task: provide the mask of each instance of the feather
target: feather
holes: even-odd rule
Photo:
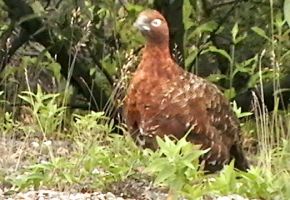
[[[139,14],[134,26],[138,28],[146,39],[146,44],[144,48],[141,61],[130,83],[124,105],[124,115],[129,131],[137,143],[142,137],[142,145],[146,148],[157,149],[156,136],[171,135],[178,139],[183,137],[190,130],[187,140],[196,144],[200,144],[203,149],[211,148],[209,152],[201,158],[205,163],[205,170],[212,172],[219,170],[233,159],[235,159],[235,167],[241,170],[247,170],[249,166],[242,150],[239,121],[231,109],[229,102],[223,95],[221,91],[213,84],[200,77],[185,71],[175,63],[171,56],[169,48],[169,32],[167,23],[165,19],[158,11],[152,10],[145,10]]]

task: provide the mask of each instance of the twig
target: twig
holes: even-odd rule
[[[227,12],[221,19],[219,23],[218,22],[218,26],[211,32],[209,37],[208,37],[204,43],[208,43],[209,41],[213,40],[213,39],[218,31],[221,27],[226,21],[226,20],[231,14],[235,9],[237,7],[238,3],[242,2],[244,0],[235,0],[234,4],[232,6]],[[196,59],[195,59],[190,63],[189,67],[189,71],[192,71],[192,68],[194,64],[196,61]],[[196,58],[199,57],[203,50],[204,49],[199,49],[198,54],[197,52]]]
[[[118,0],[118,1],[127,13],[129,12],[129,11],[126,6],[124,0]]]
[[[19,48],[29,40],[30,36],[24,29],[21,29],[20,32],[17,37],[13,38],[8,48],[3,48],[1,49],[6,49],[6,52],[2,55],[1,53],[0,58],[0,63],[1,63],[0,67],[0,71],[1,73],[4,69],[7,63],[9,63],[9,62],[11,58]],[[9,38],[11,38],[11,36],[10,34],[8,38],[6,38],[6,42],[8,39]],[[11,34],[14,29],[14,25],[13,24],[13,29],[11,30]],[[2,40],[5,41],[5,39]]]

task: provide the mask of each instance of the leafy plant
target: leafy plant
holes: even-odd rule
[[[148,171],[156,175],[155,183],[164,185],[168,186],[173,194],[181,193],[181,191],[189,186],[190,183],[201,181],[203,176],[203,173],[199,164],[199,157],[208,151],[198,149],[200,147],[195,145],[191,143],[186,141],[185,137],[177,141],[172,140],[165,135],[164,140],[158,137],[157,138],[157,142],[160,148],[155,152],[149,151],[150,156],[149,159]],[[197,191],[194,192],[198,193]]]
[[[289,27],[290,25],[290,1],[288,0],[284,0],[284,13],[285,19],[287,22]]]
[[[234,193],[239,186],[239,185],[236,180],[237,178],[237,173],[234,169],[234,162],[232,161],[229,165],[225,166],[221,173],[213,179],[215,180],[213,181],[209,181],[209,187],[211,192],[214,193],[225,195],[229,194]]]
[[[242,110],[240,106],[238,109],[237,103],[234,101],[233,100],[232,105],[233,110],[238,118],[242,118],[245,117],[250,116],[254,113],[250,112],[242,112]]]
[[[112,131],[113,127],[112,128],[112,124],[108,123],[109,121],[108,116],[107,118],[104,114],[104,112],[97,112],[91,111],[90,113],[85,115],[73,114],[73,121],[72,126],[74,131],[80,135],[80,136],[84,134],[91,135],[103,133],[108,133]]]
[[[21,190],[21,189],[28,188],[32,186],[35,189],[39,189],[40,186],[47,185],[54,186],[55,184],[59,188],[73,182],[73,180],[76,181],[75,177],[73,176],[72,175],[71,170],[73,169],[74,165],[74,164],[64,158],[55,158],[48,162],[44,162],[36,164],[30,165],[27,169],[21,170],[23,173],[16,176],[15,178],[11,179],[11,183],[14,184],[14,187]]]
[[[29,91],[23,91],[21,96],[20,94],[19,96],[20,98],[28,103],[29,103],[32,108],[32,113],[38,124],[43,133],[47,133],[50,134],[57,129],[57,128],[61,123],[63,119],[63,115],[66,108],[64,107],[59,107],[57,104],[57,98],[60,94],[44,94],[42,91],[41,87],[38,85],[36,94],[33,93]]]

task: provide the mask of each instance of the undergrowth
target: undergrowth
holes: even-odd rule
[[[257,143],[253,150],[249,151],[247,156],[252,166],[248,172],[235,171],[233,162],[226,166],[221,172],[207,176],[199,165],[198,158],[206,151],[202,151],[196,146],[187,142],[184,138],[178,141],[174,141],[166,137],[157,139],[160,149],[154,152],[147,149],[143,150],[136,146],[124,128],[124,135],[117,135],[112,120],[108,118],[104,112],[94,112],[72,111],[65,107],[70,94],[69,81],[65,82],[65,87],[60,84],[58,92],[65,88],[65,92],[46,93],[37,85],[35,94],[30,87],[31,83],[28,76],[27,67],[39,65],[44,68],[48,67],[56,71],[59,67],[55,61],[44,63],[27,56],[22,56],[22,62],[18,68],[10,68],[3,77],[6,92],[0,91],[1,100],[8,96],[17,103],[21,101],[25,103],[19,116],[14,109],[8,112],[1,110],[0,143],[0,185],[6,195],[31,189],[47,188],[62,191],[77,191],[86,192],[104,190],[109,190],[113,184],[131,179],[146,180],[150,186],[152,180],[155,187],[166,188],[165,192],[170,194],[174,199],[182,196],[188,199],[200,199],[231,194],[237,194],[253,199],[290,199],[290,144],[289,140],[290,116],[287,111],[278,111],[280,97],[279,81],[284,72],[288,70],[281,67],[289,62],[289,49],[285,41],[289,33],[289,29],[285,30],[286,23],[281,14],[274,15],[273,8],[273,1],[270,0],[271,23],[269,21],[270,34],[263,29],[255,26],[250,30],[257,34],[258,38],[266,41],[260,53],[256,53],[242,60],[237,56],[239,47],[244,41],[257,39],[247,37],[243,24],[235,23],[231,31],[231,48],[229,52],[219,49],[212,44],[206,44],[201,54],[212,53],[217,54],[227,60],[230,66],[230,70],[228,75],[219,74],[210,76],[208,80],[215,81],[224,80],[230,86],[224,92],[229,99],[237,94],[233,86],[235,77],[241,74],[249,75],[245,90],[260,85],[261,90],[266,81],[273,80],[274,90],[274,109],[270,114],[260,103],[257,96],[253,112],[242,112],[234,101],[232,105],[237,116],[244,119],[241,123],[245,140],[253,138]],[[185,11],[185,24],[187,29],[194,28],[198,30],[186,36],[185,41],[192,40],[197,35],[201,35],[213,29],[211,23],[201,24],[196,27],[190,20],[192,10],[189,5]],[[121,64],[121,53],[117,53],[118,61],[112,62],[111,54],[101,60],[106,67],[116,70]],[[186,48],[187,59],[184,64],[188,67],[196,57],[198,48],[194,46]],[[122,38],[131,38],[126,35],[132,34],[128,24],[116,23],[126,31],[120,33]],[[18,95],[15,91],[25,85],[25,91]],[[25,74],[25,80],[20,80],[16,73]],[[134,40],[130,40],[129,44],[136,46],[137,35]],[[74,66],[72,65],[67,78],[70,80]],[[103,8],[100,12],[111,13]],[[48,60],[54,60],[49,56],[45,54]],[[8,102],[0,100],[1,105]],[[15,86],[14,82],[19,82],[19,86]],[[289,24],[289,12],[284,12],[287,14]],[[129,49],[125,44],[125,52]],[[80,41],[77,47],[82,46]]]
[[[289,167],[290,153],[290,144],[286,138],[278,142],[268,137],[273,124],[282,131],[285,127],[279,127],[275,120],[265,123],[262,117],[256,119],[256,126],[255,131],[259,140],[259,152],[255,155],[249,155],[252,164],[251,169],[247,172],[236,171],[232,162],[219,173],[212,175],[205,175],[197,159],[206,151],[202,151],[196,146],[187,142],[184,138],[178,141],[174,141],[166,137],[163,139],[157,138],[160,149],[154,152],[148,149],[143,150],[137,147],[128,135],[119,135],[114,133],[114,127],[112,121],[103,112],[75,113],[70,116],[70,126],[65,128],[65,133],[59,140],[58,132],[67,108],[59,106],[58,101],[59,95],[55,94],[46,95],[39,88],[36,94],[25,92],[18,97],[30,103],[31,112],[29,114],[34,123],[26,126],[20,121],[13,120],[11,114],[7,113],[2,116],[5,125],[1,127],[1,139],[9,150],[8,141],[20,137],[21,145],[11,148],[6,159],[1,162],[1,178],[6,188],[6,194],[12,194],[19,191],[31,189],[52,188],[62,191],[90,191],[109,190],[112,184],[132,178],[139,179],[148,179],[148,184],[153,179],[155,187],[168,188],[168,193],[175,198],[181,196],[191,199],[201,199],[208,196],[212,197],[231,194],[239,194],[246,197],[261,199],[290,199],[290,193],[288,189],[290,185]],[[289,123],[288,114],[280,113],[277,118],[283,117]],[[17,167],[8,169],[12,161]],[[236,112],[242,114],[235,106]],[[16,156],[14,161],[8,160]]]

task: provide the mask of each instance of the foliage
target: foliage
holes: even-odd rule
[[[156,139],[160,149],[153,151],[148,149],[142,150],[135,146],[134,142],[128,137],[112,134],[112,127],[108,118],[104,116],[104,113],[95,113],[93,112],[83,116],[75,115],[72,119],[71,134],[76,136],[71,138],[71,144],[73,145],[68,154],[62,155],[58,155],[56,150],[54,149],[55,141],[45,140],[41,142],[43,155],[46,151],[49,156],[44,160],[37,160],[32,156],[30,164],[19,169],[10,174],[6,174],[3,179],[13,185],[10,191],[25,190],[32,187],[35,189],[46,187],[61,190],[70,190],[74,188],[78,190],[93,190],[110,188],[112,183],[125,180],[133,176],[140,178],[149,175],[153,177],[156,186],[165,186],[169,188],[170,195],[175,196],[183,196],[189,199],[201,199],[206,196],[217,196],[233,194],[238,194],[252,198],[259,198],[266,199],[270,197],[274,199],[288,199],[290,194],[288,193],[289,179],[289,161],[290,150],[288,141],[284,140],[283,144],[272,151],[269,162],[273,167],[261,164],[256,164],[247,172],[240,172],[235,170],[233,161],[219,173],[215,175],[207,175],[203,173],[202,168],[199,164],[199,156],[207,151],[202,151],[196,146],[186,141],[185,137],[177,141],[168,137]],[[265,152],[262,151],[255,157],[260,160],[259,156],[263,157]],[[146,167],[145,171],[139,171],[140,167]],[[6,121],[7,126],[14,122]],[[38,153],[34,156],[38,158]]]
[[[250,112],[242,112],[241,108],[238,108],[238,107],[235,101],[233,101],[232,104],[233,110],[238,118],[242,118],[245,117],[250,116],[254,113]]]
[[[47,133],[49,134],[56,130],[59,125],[61,124],[63,116],[65,109],[65,107],[59,107],[56,103],[56,98],[60,95],[58,94],[43,94],[43,93],[39,85],[38,85],[37,89],[37,93],[35,94],[29,91],[25,91],[24,90],[23,95],[19,95],[20,98],[30,104],[33,109],[32,112],[33,116],[36,120],[38,122],[40,129],[44,132],[42,133]]]
[[[234,1],[230,2],[216,1],[184,1],[183,9],[184,39],[184,57],[185,69],[205,76],[209,75],[207,79],[220,85],[229,100],[253,88],[259,89],[261,97],[269,93],[262,88],[268,83],[272,83],[273,111],[269,112],[264,106],[259,103],[260,99],[254,99],[252,112],[243,112],[236,102],[231,103],[236,114],[243,122],[243,130],[246,134],[246,140],[257,141],[257,144],[250,144],[248,148],[254,150],[248,153],[253,167],[247,173],[236,171],[231,163],[216,175],[206,175],[202,172],[198,157],[205,152],[183,139],[176,141],[167,137],[156,139],[160,147],[156,152],[139,149],[127,135],[125,128],[123,137],[114,133],[117,119],[111,119],[109,106],[97,112],[90,110],[93,101],[102,101],[95,98],[94,86],[101,86],[112,99],[116,93],[121,104],[126,83],[122,82],[135,67],[135,63],[128,59],[128,54],[137,60],[139,49],[144,42],[143,38],[132,26],[137,14],[145,8],[154,6],[154,1],[116,1],[110,0],[86,1],[26,1],[32,8],[35,14],[25,18],[11,20],[5,0],[0,2],[0,24],[0,68],[1,72],[0,93],[1,116],[0,141],[8,150],[2,154],[0,164],[0,186],[4,187],[9,182],[8,191],[47,188],[62,190],[93,190],[108,189],[114,183],[132,178],[143,179],[149,175],[157,187],[167,187],[172,195],[195,199],[232,194],[239,194],[248,198],[265,199],[290,199],[289,171],[290,149],[289,139],[290,121],[289,111],[278,111],[281,100],[281,77],[289,75],[290,54],[289,47],[289,0],[282,1]],[[29,35],[30,41],[21,45],[6,64],[2,67],[13,41],[22,33],[20,24],[38,17],[48,31],[50,41],[46,48],[35,42],[36,35]],[[71,108],[76,101],[82,98],[81,93],[90,97],[84,101],[89,105],[89,111]],[[69,55],[66,74],[64,64],[55,62],[64,48]],[[24,114],[33,119],[28,123],[20,117]],[[225,16],[235,3],[239,2],[229,16]],[[71,83],[81,85],[79,89],[72,88]],[[92,81],[83,84],[85,77]],[[81,91],[85,88],[89,88],[87,94]],[[54,54],[49,53],[51,49],[56,50]],[[78,58],[83,65],[77,65]],[[24,106],[28,113],[21,111]],[[80,69],[88,73],[84,75]],[[123,127],[122,123],[116,126]],[[59,148],[58,141],[62,144]]]
[[[227,166],[218,174],[214,176],[206,176],[199,170],[198,157],[205,152],[204,151],[196,150],[192,144],[186,142],[184,138],[176,143],[168,138],[165,138],[163,142],[159,137],[158,142],[160,146],[160,150],[150,155],[151,159],[149,163],[148,169],[156,175],[156,179],[155,180],[157,184],[165,184],[170,187],[171,191],[177,192],[191,199],[197,199],[207,195],[210,196],[221,195],[238,194],[252,198],[267,199],[270,197],[274,199],[286,199],[290,197],[287,191],[287,186],[290,179],[287,171],[281,171],[275,174],[270,170],[261,166],[257,167],[253,167],[247,172],[242,172],[234,170],[234,162],[232,162]],[[289,157],[289,151],[287,150],[280,154],[275,156],[272,161],[274,163],[286,156]],[[288,148],[289,144],[285,143],[283,148]],[[281,187],[282,184],[286,187]]]
[[[157,142],[160,148],[160,149],[155,152],[150,152],[150,157],[148,169],[151,173],[156,174],[156,178],[155,180],[156,184],[164,184],[170,188],[171,192],[176,193],[184,190],[184,189],[189,187],[191,182],[196,181],[200,181],[203,176],[203,173],[199,164],[199,157],[208,151],[199,150],[199,146],[195,146],[188,142],[187,142],[185,137],[176,142],[176,143],[168,137],[165,137],[164,140],[158,137]],[[195,193],[201,193],[197,191],[197,187]]]
[[[285,19],[290,27],[290,1],[289,0],[285,0],[284,3],[284,13]]]
[[[77,130],[92,130],[97,132],[90,132],[90,138],[88,138],[89,134],[84,135],[74,138],[74,147],[71,151],[70,156],[55,156],[54,141],[43,141],[42,145],[46,146],[50,155],[49,159],[34,163],[15,172],[6,177],[6,181],[11,183],[16,191],[32,187],[36,189],[43,187],[57,188],[59,190],[66,190],[74,187],[78,190],[86,189],[91,190],[103,188],[113,182],[123,180],[127,177],[132,175],[134,170],[139,166],[143,159],[140,151],[128,138],[110,134],[111,130],[109,126],[104,125],[104,118],[103,113],[92,113],[86,117],[79,117],[77,121],[72,121],[72,126]],[[89,117],[93,117],[101,123],[94,123],[84,129],[84,125]]]

